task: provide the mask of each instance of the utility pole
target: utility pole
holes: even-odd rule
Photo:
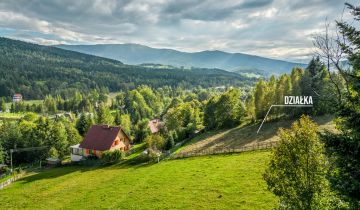
[[[12,157],[13,149],[10,149],[10,154],[11,168],[11,174],[13,171],[13,164]]]

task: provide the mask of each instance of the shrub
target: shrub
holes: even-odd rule
[[[164,154],[160,153],[162,152],[156,149],[153,149],[149,148],[148,151],[147,155],[148,161],[153,162],[157,162],[158,158],[162,158],[160,157]]]
[[[165,145],[165,149],[168,150],[169,150],[174,147],[175,143],[172,135],[168,135],[170,136],[168,137]]]
[[[102,152],[101,160],[104,162],[102,163],[108,164],[115,163],[120,161],[125,157],[125,153],[123,151],[117,150],[113,150],[115,151],[107,151],[103,153]]]
[[[148,148],[156,149],[159,150],[163,149],[166,143],[165,139],[160,135],[158,134],[154,134],[152,135],[151,135],[145,138],[145,142],[146,142]]]

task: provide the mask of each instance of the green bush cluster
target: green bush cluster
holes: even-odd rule
[[[107,151],[103,153],[102,154],[101,159],[103,163],[108,164],[116,163],[120,161],[125,157],[125,153],[123,151],[117,150],[113,150],[115,151]]]

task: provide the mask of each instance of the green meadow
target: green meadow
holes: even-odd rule
[[[276,206],[277,200],[266,188],[266,184],[261,177],[270,153],[266,151],[258,151],[229,155],[216,155],[173,160],[166,160],[153,164],[132,165],[124,163],[105,167],[101,166],[64,166],[52,169],[47,169],[40,172],[31,174],[0,191],[1,204],[0,208],[5,209],[115,209],[272,209]]]

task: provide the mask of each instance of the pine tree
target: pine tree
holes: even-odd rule
[[[113,116],[111,115],[110,110],[106,105],[102,104],[101,104],[98,109],[97,114],[97,123],[99,124],[112,125],[114,122]]]
[[[76,128],[81,136],[85,136],[85,135],[91,126],[92,125],[94,124],[92,117],[89,115],[84,114],[86,113],[82,113],[76,124]]]
[[[115,125],[121,125],[121,116],[120,111],[117,111],[115,114],[114,121]]]
[[[257,120],[258,119],[264,118],[266,111],[269,107],[266,106],[266,102],[265,97],[267,93],[267,85],[265,81],[264,80],[260,80],[256,85],[255,87],[254,96],[255,112]]]
[[[346,43],[341,43],[342,51],[348,55],[348,59],[353,69],[349,72],[342,72],[342,75],[347,82],[349,93],[346,97],[346,100],[341,103],[338,108],[338,118],[337,125],[341,132],[340,134],[328,134],[324,138],[328,153],[334,161],[336,167],[332,174],[330,180],[333,188],[349,201],[353,209],[360,209],[360,140],[360,50],[360,30],[356,27],[346,22],[337,22],[339,33],[343,35],[346,40]],[[357,24],[360,19],[360,7],[356,7],[350,4],[346,4],[354,18]]]

